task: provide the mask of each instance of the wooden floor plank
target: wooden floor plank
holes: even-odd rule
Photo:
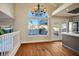
[[[26,44],[22,44],[18,51],[17,50],[16,56],[77,56],[78,54],[62,46],[62,42],[47,42],[45,43],[34,43]]]

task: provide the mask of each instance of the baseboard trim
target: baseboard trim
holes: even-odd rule
[[[21,44],[30,43],[37,43],[48,42],[52,42],[53,41],[54,43],[55,40],[38,40],[40,41],[27,41],[21,42]],[[60,41],[62,40],[57,40],[55,41]]]
[[[68,48],[68,49],[73,51],[74,52],[79,54],[79,51],[76,50],[64,44],[62,45],[67,48]]]
[[[27,43],[35,43],[46,42],[50,42],[54,40],[40,40],[38,41],[27,41],[21,42],[22,44]]]
[[[18,43],[11,53],[10,52],[9,56],[15,56],[16,53],[21,45],[21,43]]]

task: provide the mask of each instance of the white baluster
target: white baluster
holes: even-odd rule
[[[2,53],[3,49],[3,45],[2,47],[3,42],[2,41],[2,37],[0,37],[1,43],[1,48],[0,53],[1,51],[1,56],[3,56],[3,51]]]

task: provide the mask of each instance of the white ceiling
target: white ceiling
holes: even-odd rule
[[[67,13],[67,12],[79,7],[79,3],[76,3],[72,4],[66,8],[54,15],[55,16],[59,16],[70,17],[79,15],[79,14],[75,14]]]
[[[51,6],[52,11],[59,7],[59,6],[63,4],[61,3],[43,3],[47,5],[47,6]],[[10,18],[10,17],[1,11],[0,12],[0,18]],[[17,2],[17,4],[18,4],[18,3]]]
[[[64,3],[48,3],[54,7],[58,7],[62,5]]]
[[[51,6],[52,12],[62,5],[64,4],[62,3],[43,3],[50,6]],[[0,12],[0,18],[10,18],[10,17],[1,11]],[[61,14],[61,13],[60,12],[60,14]],[[58,13],[58,15],[59,15],[59,14]]]
[[[9,16],[0,11],[0,18],[11,18]]]

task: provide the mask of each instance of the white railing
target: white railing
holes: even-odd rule
[[[15,31],[17,32],[7,33],[9,34],[0,35],[0,56],[8,56],[13,55],[11,56],[15,55],[16,51],[17,53],[17,50],[19,47],[21,43],[20,42],[20,31]]]

